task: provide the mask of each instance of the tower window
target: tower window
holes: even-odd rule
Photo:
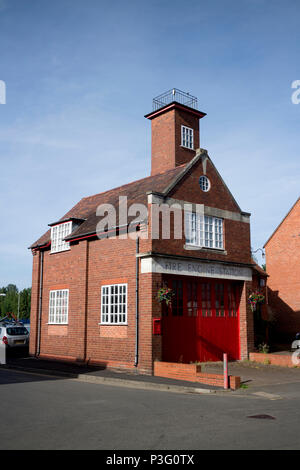
[[[189,128],[185,126],[181,126],[181,145],[186,148],[192,149],[193,151],[194,147],[194,133],[193,129]]]

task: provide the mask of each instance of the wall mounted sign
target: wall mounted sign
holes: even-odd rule
[[[173,274],[177,275],[202,277],[215,278],[236,280],[251,281],[252,279],[252,272],[251,268],[238,266],[226,265],[219,263],[191,261],[187,260],[179,260],[177,259],[158,257],[141,258],[141,273],[152,273]]]

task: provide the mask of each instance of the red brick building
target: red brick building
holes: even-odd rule
[[[247,301],[252,285],[253,263],[250,250],[250,214],[242,211],[206,151],[199,147],[199,121],[206,115],[197,110],[196,99],[176,90],[154,99],[154,110],[145,116],[152,124],[152,167],[151,176],[103,193],[84,198],[58,221],[50,224],[50,229],[31,246],[33,257],[32,301],[30,354],[46,358],[103,364],[110,367],[137,368],[140,372],[152,373],[154,361],[192,362],[221,359],[224,351],[233,359],[245,359],[254,346],[253,314]],[[172,289],[172,300],[170,304],[158,301],[158,291],[163,287]],[[103,207],[118,207],[116,218],[105,226]],[[168,208],[171,208],[170,234],[164,232],[163,225],[168,218]],[[124,218],[123,208],[128,209],[128,219]],[[140,212],[130,210],[139,207]]]
[[[295,333],[300,332],[300,227],[300,197],[295,203],[268,240],[265,245],[266,259],[266,267],[269,275],[268,282],[269,304],[273,312],[275,321],[274,326],[276,333],[277,339],[290,341],[294,339]]]

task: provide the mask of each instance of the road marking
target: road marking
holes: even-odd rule
[[[261,391],[262,392],[254,392],[253,395],[260,396],[260,397],[272,400],[276,400],[281,399],[283,398],[279,395],[277,395]]]

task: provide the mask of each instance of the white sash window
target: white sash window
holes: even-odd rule
[[[51,228],[51,253],[61,252],[62,251],[69,250],[70,248],[70,243],[64,241],[64,238],[71,234],[72,230],[72,221],[71,221],[69,222],[68,222],[56,225]]]
[[[193,150],[194,148],[194,133],[193,129],[189,128],[185,126],[181,126],[181,144],[182,146]]]
[[[223,234],[223,219],[218,218],[210,216],[201,215],[196,213],[190,212],[186,212],[185,217],[185,228],[186,244],[193,246],[217,249],[224,249]]]
[[[113,285],[108,285],[102,286],[101,295],[101,324],[127,324],[127,284],[115,284]]]
[[[65,289],[66,290],[58,290],[50,291],[49,300],[49,321],[48,319],[49,324],[68,324],[68,314],[69,294],[69,290]]]

